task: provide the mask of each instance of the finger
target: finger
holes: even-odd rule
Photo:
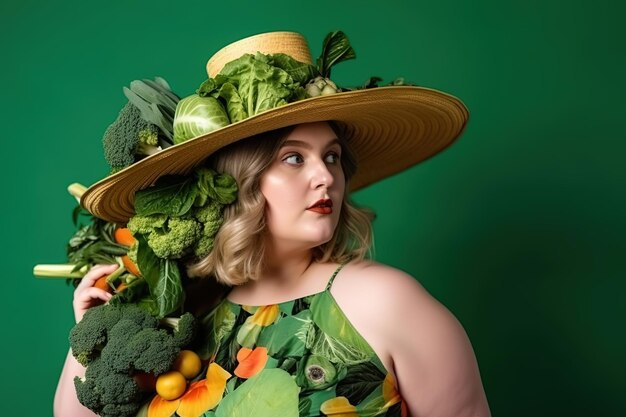
[[[108,292],[98,288],[94,287],[89,287],[83,291],[78,294],[75,298],[74,303],[77,307],[82,308],[88,308],[94,300],[98,299],[104,301],[104,302],[108,301],[112,298],[112,294],[108,293]]]
[[[92,268],[81,280],[79,284],[76,289],[77,290],[88,287],[92,287],[97,280],[98,279],[105,275],[110,274],[116,270],[120,266],[116,264],[111,264],[109,265],[98,265]]]
[[[94,287],[86,288],[80,298],[75,299],[73,303],[75,319],[76,323],[80,322],[88,309],[107,302],[111,299],[112,295],[105,291]]]

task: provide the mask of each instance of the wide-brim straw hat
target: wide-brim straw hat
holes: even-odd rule
[[[186,174],[220,148],[261,133],[297,124],[333,120],[343,127],[343,134],[357,158],[358,168],[350,183],[350,189],[354,191],[406,169],[442,151],[460,136],[468,120],[468,110],[458,98],[434,89],[411,86],[389,86],[343,92],[310,98],[280,106],[211,132],[165,149],[93,184],[83,195],[81,201],[82,206],[95,216],[113,222],[124,223],[134,215],[134,197],[136,192],[153,184],[159,177],[169,174]],[[214,77],[225,64],[247,53],[261,52],[265,54],[284,53],[301,62],[312,63],[311,55],[306,41],[302,35],[291,32],[272,32],[249,37],[229,45],[219,51],[207,62],[208,77]]]

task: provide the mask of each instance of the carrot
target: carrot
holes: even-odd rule
[[[141,276],[141,273],[138,267],[128,256],[129,255],[125,255],[121,257],[124,265],[127,271],[136,276]]]
[[[113,291],[113,290],[107,281],[108,275],[105,275],[97,280],[94,285],[94,287],[101,289],[110,293],[114,292]]]
[[[119,227],[115,229],[114,235],[115,241],[119,244],[127,246],[131,246],[135,243],[135,239],[132,234],[128,228],[123,228]]]

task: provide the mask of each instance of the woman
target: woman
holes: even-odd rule
[[[348,189],[355,177],[355,166],[350,147],[350,127],[339,117],[340,123],[321,120],[301,123],[267,133],[262,132],[249,139],[240,138],[213,154],[209,163],[219,171],[233,175],[239,186],[239,200],[227,209],[212,252],[189,270],[192,275],[213,277],[233,287],[219,306],[236,317],[221,340],[226,347],[217,352],[215,362],[239,380],[232,386],[255,390],[256,397],[294,394],[272,392],[273,386],[252,385],[252,377],[274,367],[285,369],[298,384],[293,403],[308,415],[489,416],[489,411],[472,349],[463,329],[451,313],[429,295],[413,277],[393,268],[363,259],[368,248],[370,229],[368,213],[351,206],[347,197]],[[55,415],[93,415],[76,401],[72,377],[85,371],[69,354],[55,397]],[[92,286],[98,278],[113,271],[115,266],[101,266],[89,272],[75,291],[74,306],[77,323],[88,308],[108,300],[110,295]],[[380,374],[381,395],[338,395],[346,392],[345,381],[350,379],[354,386],[372,384],[372,380],[358,373],[357,369]],[[289,342],[268,334],[294,317],[307,323],[306,343],[299,343],[295,335],[288,335]],[[247,359],[239,354],[244,351],[250,355],[258,351],[264,365],[247,374],[239,366]],[[226,364],[231,346],[236,345],[239,364]],[[328,349],[329,340],[348,349],[335,355],[341,349]],[[289,415],[282,409],[276,409],[276,415]],[[254,315],[265,314],[263,319],[255,321]],[[287,366],[286,358],[295,360]]]

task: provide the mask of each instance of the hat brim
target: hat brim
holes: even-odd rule
[[[153,184],[159,177],[169,174],[187,174],[216,150],[235,142],[268,131],[288,126],[304,123],[333,120],[340,122],[345,128],[345,137],[356,155],[358,164],[357,172],[350,182],[350,189],[354,191],[389,176],[404,170],[432,156],[446,148],[462,133],[469,116],[467,109],[459,99],[439,91],[421,87],[393,86],[345,92],[302,100],[272,109],[207,134],[168,148],[103,179],[90,187],[81,198],[81,203],[91,214],[108,221],[124,223],[134,215],[134,197],[136,192]]]

